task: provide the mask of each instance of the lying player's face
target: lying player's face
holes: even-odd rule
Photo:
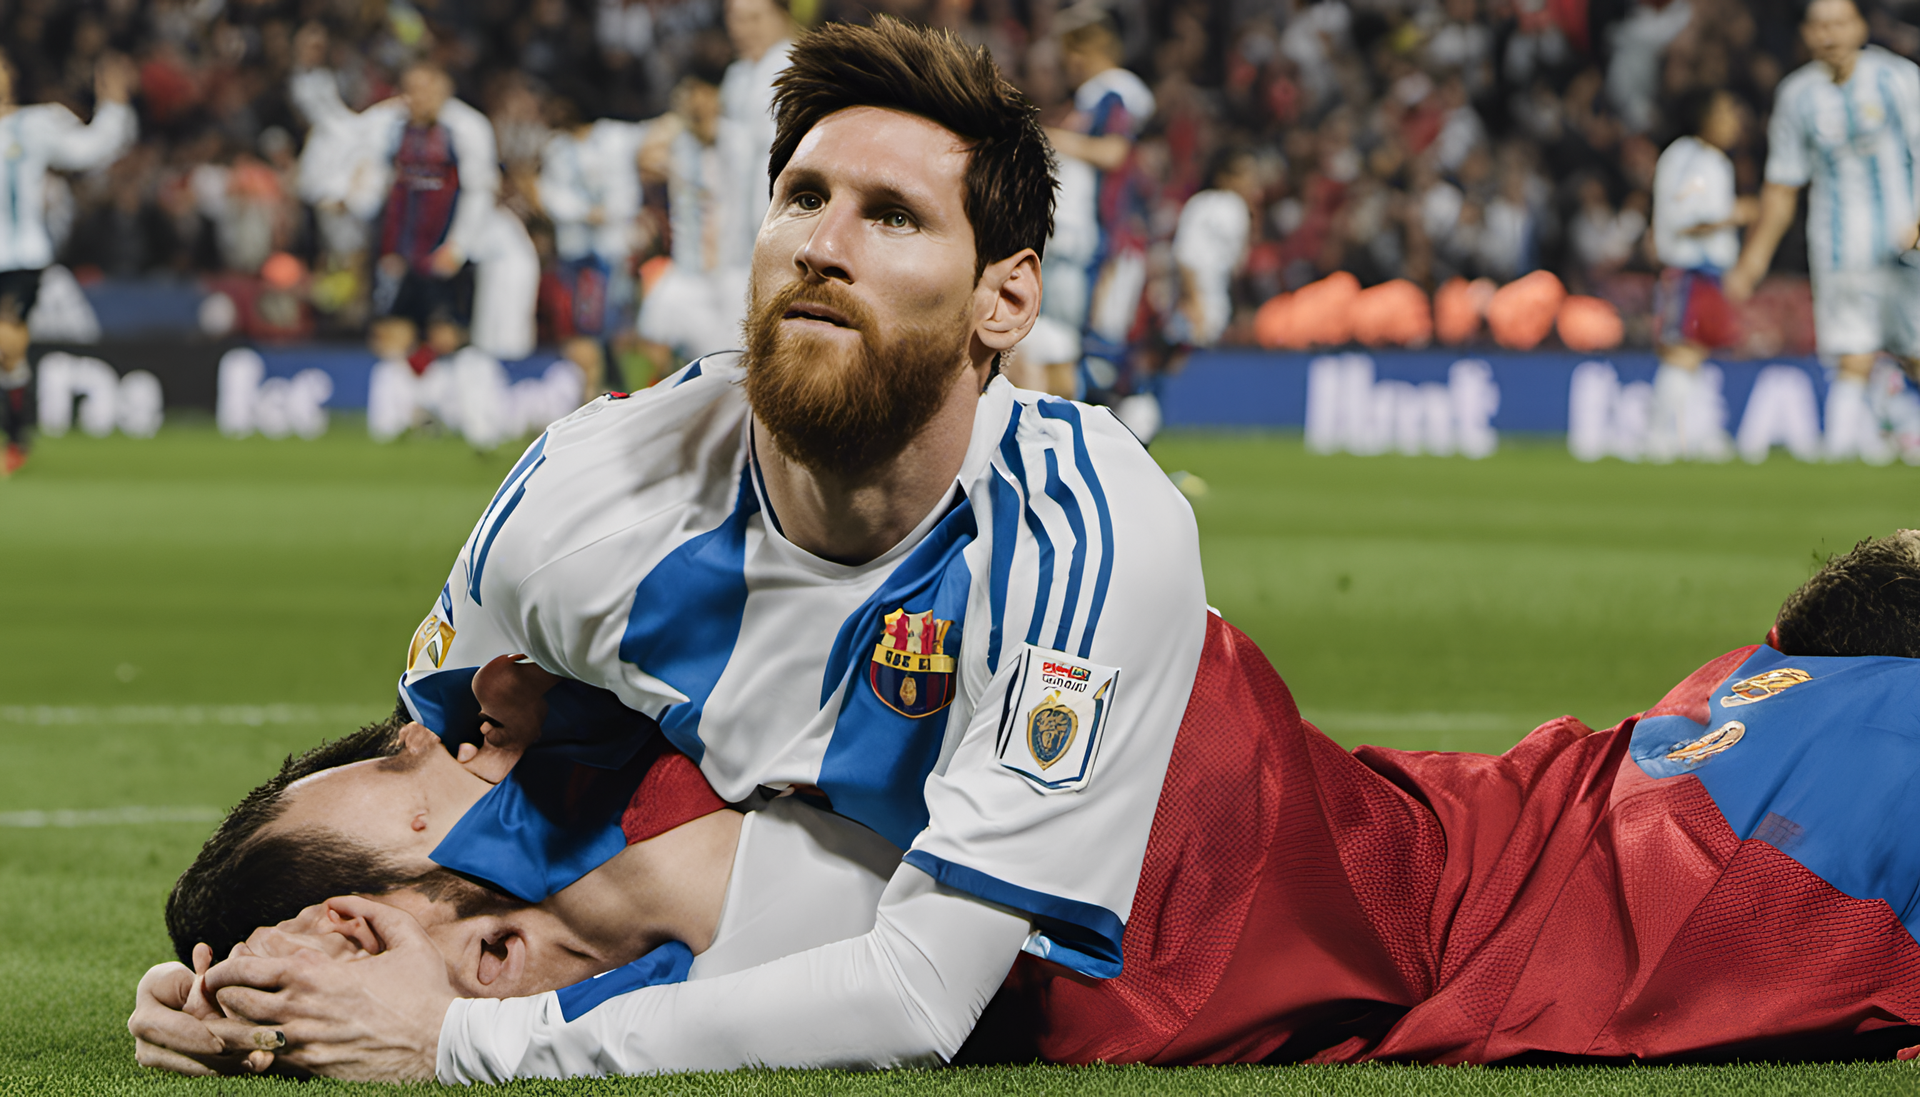
[[[1816,59],[1831,66],[1845,66],[1868,39],[1868,26],[1852,0],[1815,0],[1808,8],[1801,32],[1809,50]]]
[[[814,470],[856,477],[892,457],[926,424],[968,365],[973,328],[984,313],[976,301],[975,238],[964,204],[968,148],[958,136],[929,120],[900,112],[862,106],[832,114],[807,133],[775,184],[773,202],[756,243],[747,345],[750,401],[784,453]]]
[[[285,796],[286,809],[268,830],[281,831],[317,827],[357,840],[406,869],[423,874],[434,867],[428,856],[458,820],[492,787],[457,763],[428,729],[411,723],[401,733],[403,749],[391,758],[369,760],[325,770],[290,785]]]

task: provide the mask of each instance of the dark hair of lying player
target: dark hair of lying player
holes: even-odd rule
[[[286,790],[304,777],[372,758],[399,765],[400,730],[411,718],[399,708],[390,717],[286,759],[277,775],[253,790],[227,815],[172,890],[165,907],[165,921],[179,959],[189,965],[194,944],[206,942],[219,960],[258,927],[274,925],[327,898],[350,894],[379,895],[410,887],[431,900],[450,902],[460,918],[517,903],[445,870],[415,873],[389,863],[380,852],[350,838],[315,827],[274,833],[267,828],[286,811]]]
[[[774,80],[776,135],[769,154],[769,188],[792,159],[803,137],[827,116],[855,107],[879,107],[922,116],[972,143],[964,182],[964,209],[975,234],[976,276],[988,266],[1030,247],[1039,256],[1052,229],[1055,190],[1052,152],[1039,123],[1038,108],[1003,78],[985,47],[969,47],[948,31],[916,28],[882,15],[867,26],[828,23],[797,38],[785,70]]]
[[[1807,656],[1893,656],[1920,659],[1920,532],[1907,530],[1888,537],[1863,540],[1848,552],[1831,557],[1814,576],[1786,599],[1775,621],[1774,645],[1785,654]]]

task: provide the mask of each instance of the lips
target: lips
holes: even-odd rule
[[[782,318],[789,320],[796,319],[817,321],[845,328],[853,327],[844,313],[831,307],[813,302],[797,302],[786,308]]]

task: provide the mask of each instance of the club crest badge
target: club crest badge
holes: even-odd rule
[[[407,661],[407,671],[411,673],[440,669],[446,660],[449,648],[455,636],[455,630],[436,615],[429,615],[417,629],[411,641]]]
[[[1746,727],[1741,721],[1733,720],[1725,723],[1718,728],[1694,740],[1675,744],[1672,750],[1665,755],[1666,760],[1692,765],[1730,749],[1744,738]]]
[[[1027,718],[1027,740],[1030,754],[1043,771],[1051,767],[1068,751],[1078,733],[1079,718],[1072,708],[1059,703],[1059,694],[1056,690],[1043,702],[1032,709]]]
[[[956,658],[944,648],[952,622],[935,618],[931,610],[911,614],[901,607],[886,616],[869,667],[869,683],[877,699],[901,715],[918,719],[942,710],[954,700]]]
[[[1813,676],[1806,671],[1795,668],[1779,668],[1731,683],[1728,687],[1729,694],[1718,699],[1723,707],[1737,707],[1762,701],[1791,687],[1811,680]]]
[[[1110,717],[1117,689],[1118,669],[1095,664],[1069,654],[1027,645],[1020,661],[998,741],[998,758],[1002,765],[1023,775],[1041,793],[1069,792],[1084,788],[1091,775],[1103,728]]]

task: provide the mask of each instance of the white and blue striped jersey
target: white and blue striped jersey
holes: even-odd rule
[[[518,652],[603,698],[551,695],[542,746],[569,741],[591,753],[596,726],[625,725],[628,738],[658,728],[697,763],[721,798],[742,802],[764,787],[813,793],[906,851],[905,860],[943,885],[1027,914],[1038,931],[1027,948],[1095,977],[1119,973],[1120,943],[1166,768],[1200,657],[1207,611],[1192,510],[1132,435],[1106,411],[992,382],[979,401],[970,447],[949,496],[898,547],[860,566],[824,561],[784,539],[759,475],[738,354],[711,355],[643,394],[598,400],[551,427],[527,452],[487,507],[411,648],[401,690],[414,717],[450,741],[476,737],[472,675],[492,658]]]
[[[1769,155],[1764,176],[1768,183],[1810,187],[1808,213],[1809,263],[1815,271],[1867,270],[1890,263],[1897,257],[1902,232],[1920,219],[1920,193],[1920,67],[1882,48],[1864,48],[1848,82],[1836,85],[1827,66],[1814,61],[1793,72],[1779,85],[1769,126]]]
[[[650,124],[601,119],[593,122],[584,134],[561,132],[550,137],[543,150],[538,194],[542,208],[554,222],[556,254],[564,260],[578,260],[593,254],[611,265],[624,262],[632,249],[633,223],[641,204],[641,186],[636,158]],[[596,211],[601,215],[597,224],[590,219]]]
[[[1688,231],[1702,225],[1718,224],[1732,220],[1737,202],[1733,164],[1723,151],[1695,136],[1684,136],[1671,143],[1658,159],[1654,179],[1653,229],[1658,256],[1663,265],[1686,270],[1724,271],[1731,268],[1740,255],[1738,231],[1730,225],[1702,235],[1688,235]]]
[[[67,107],[54,103],[21,107],[0,118],[0,270],[29,270],[47,267],[54,261],[53,245],[45,224],[45,175],[49,169],[85,171],[111,163],[132,146],[137,134],[137,119],[127,104],[101,102],[91,123],[83,125]]]

